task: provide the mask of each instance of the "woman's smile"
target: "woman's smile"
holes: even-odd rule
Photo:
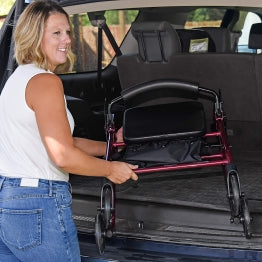
[[[57,66],[66,62],[67,58],[67,54],[71,44],[70,33],[70,26],[66,16],[62,14],[58,13],[53,13],[55,14],[50,15],[46,22],[45,30],[42,41],[42,49],[47,58],[48,62],[48,70],[54,71]]]

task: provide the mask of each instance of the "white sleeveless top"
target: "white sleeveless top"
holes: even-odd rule
[[[32,64],[25,65],[20,65],[10,77],[6,83],[4,88],[0,96],[0,175],[9,177],[26,178],[35,178],[51,180],[68,181],[69,177],[68,173],[65,172],[57,167],[50,159],[40,136],[36,120],[34,111],[29,108],[25,99],[25,93],[26,87],[30,79],[34,76],[41,73],[46,73],[48,72]],[[72,115],[66,107],[67,115],[71,130],[73,132],[74,121]]]

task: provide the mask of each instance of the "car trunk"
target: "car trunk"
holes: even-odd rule
[[[129,181],[121,185],[116,185],[116,221],[114,236],[124,239],[132,239],[173,244],[181,244],[203,246],[218,248],[232,248],[252,250],[262,250],[262,209],[261,205],[262,197],[261,189],[262,179],[262,138],[260,130],[262,130],[262,80],[260,70],[262,63],[262,56],[250,54],[176,54],[171,64],[165,63],[164,76],[158,66],[145,65],[138,63],[137,54],[131,57],[135,62],[129,61],[125,63],[125,56],[117,66],[108,66],[102,73],[102,84],[98,81],[96,72],[70,74],[61,76],[64,86],[66,95],[72,97],[71,102],[81,102],[75,107],[74,118],[79,117],[76,127],[79,135],[99,140],[104,139],[104,129],[103,107],[105,89],[110,95],[109,100],[119,94],[121,89],[146,81],[152,80],[152,76],[158,79],[171,77],[184,80],[198,82],[200,86],[222,90],[228,121],[227,130],[229,141],[232,146],[233,161],[237,167],[240,179],[241,191],[245,194],[252,217],[252,229],[253,235],[251,239],[246,239],[243,232],[242,223],[230,223],[230,212],[223,169],[222,167],[210,167],[188,170],[146,174],[141,174],[137,182]],[[73,196],[73,214],[78,231],[93,236],[95,232],[95,217],[101,200],[100,195],[102,186],[105,180],[101,178],[87,177],[71,174],[70,179]],[[10,47],[6,43],[11,42],[11,26],[1,45]],[[3,51],[3,68],[7,68],[8,58]],[[0,90],[6,78],[6,74],[3,69]],[[131,62],[133,70],[124,67]],[[91,127],[93,130],[85,130]]]
[[[127,77],[128,68],[125,69],[125,56],[121,58],[122,63],[118,64],[118,72],[122,88],[153,79],[160,79],[163,72],[166,79],[173,78],[200,83],[200,86],[213,89],[218,92],[221,90],[227,119],[227,133],[233,156],[233,162],[237,167],[239,175],[241,191],[245,194],[253,220],[251,224],[253,235],[251,239],[245,239],[242,223],[230,223],[231,217],[225,181],[225,175],[222,167],[208,167],[188,170],[146,174],[140,174],[138,182],[129,181],[122,185],[116,185],[116,222],[114,236],[121,237],[157,241],[164,243],[197,245],[201,246],[248,249],[258,250],[262,248],[261,222],[262,224],[261,207],[262,195],[260,190],[262,179],[262,138],[259,130],[262,130],[261,111],[261,76],[259,72],[262,56],[250,54],[221,54],[183,54],[174,56],[174,62],[162,69],[153,65],[140,65],[134,57],[135,67],[140,73],[136,76],[135,70],[129,72]],[[93,235],[95,230],[95,219],[100,202],[100,195],[104,179],[71,175],[70,180],[73,191],[73,208],[74,216],[78,230]],[[204,104],[209,120],[213,109]],[[103,73],[107,79],[112,79],[107,68]],[[62,77],[66,91],[70,81]],[[104,130],[101,124],[96,130]],[[89,83],[91,79],[86,79],[85,86]],[[114,85],[119,86],[116,81]]]
[[[233,156],[233,162],[237,167],[239,175],[241,191],[245,194],[253,220],[251,224],[253,235],[251,239],[245,239],[242,223],[230,223],[230,212],[223,168],[221,166],[200,168],[196,169],[139,175],[138,182],[129,181],[125,184],[116,186],[116,217],[115,236],[156,241],[167,243],[178,243],[202,246],[249,249],[254,249],[258,250],[262,248],[261,209],[262,194],[260,189],[262,180],[262,138],[259,130],[262,130],[261,111],[261,76],[259,72],[262,56],[250,54],[182,54],[174,56],[174,63],[160,71],[160,67],[152,65],[140,65],[134,57],[135,67],[140,73],[135,77],[136,71],[130,71],[126,78],[125,61],[124,55],[118,70],[121,86],[128,87],[154,78],[159,80],[164,72],[166,80],[171,77],[196,82],[201,86],[222,92],[227,119],[227,133]],[[73,208],[75,220],[79,231],[94,234],[96,210],[100,205],[100,194],[102,186],[105,181],[103,179],[71,175],[70,180],[73,190]],[[208,114],[212,113],[212,109],[204,104]],[[150,79],[144,79],[149,75]]]
[[[261,224],[261,206],[262,196],[261,191],[262,173],[262,148],[257,148],[252,151],[244,149],[233,152],[234,162],[237,166],[241,185],[241,191],[245,193],[253,220],[252,225],[253,237],[247,240],[244,236],[242,224],[230,223],[230,213],[223,171],[221,167],[209,168],[171,172],[146,174],[139,176],[138,182],[129,181],[125,184],[116,186],[116,220],[115,235],[133,238],[172,243],[178,243],[230,248],[257,249],[262,249]],[[79,231],[94,234],[94,220],[96,213],[96,208],[100,206],[100,193],[103,179],[70,175],[70,180],[73,190],[73,208],[75,220]]]

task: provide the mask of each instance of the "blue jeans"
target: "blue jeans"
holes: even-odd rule
[[[25,262],[80,262],[80,253],[75,224],[72,218],[70,184],[66,182],[39,180],[38,185],[28,186],[23,184],[19,178],[9,178],[0,176],[0,262],[16,262],[20,261]]]

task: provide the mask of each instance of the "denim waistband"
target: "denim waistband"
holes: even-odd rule
[[[70,191],[71,192],[72,192],[71,185],[69,182],[63,181],[50,180],[40,179],[36,179],[38,178],[32,179],[30,177],[29,180],[35,180],[36,183],[31,187],[48,187],[49,189],[49,194],[52,195],[52,191],[55,189],[63,187],[68,187]],[[26,186],[24,185],[23,184],[23,180],[25,180],[29,178],[14,178],[2,176],[0,174],[0,192],[3,186],[15,186],[13,187]]]

